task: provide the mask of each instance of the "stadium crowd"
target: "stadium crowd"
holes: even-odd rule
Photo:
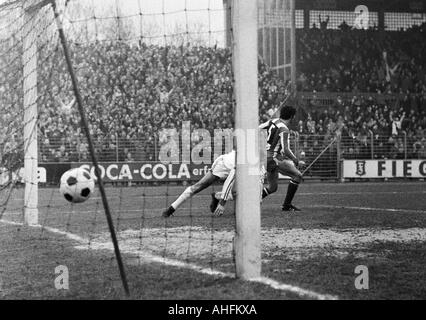
[[[136,160],[141,161],[154,160],[161,145],[168,141],[166,136],[160,134],[163,129],[175,129],[179,131],[183,121],[190,121],[192,129],[204,128],[211,129],[219,128],[228,129],[233,127],[232,78],[229,50],[209,47],[165,47],[117,43],[111,44],[99,43],[95,45],[79,46],[73,48],[75,66],[82,91],[83,102],[87,108],[91,131],[96,143],[97,152],[102,160]],[[55,56],[47,58],[57,63],[54,68],[49,64],[40,63],[44,80],[41,85],[43,112],[40,116],[41,152],[44,161],[83,161],[88,159],[88,147],[83,134],[72,96],[71,88],[63,86],[68,76],[65,64],[61,63],[60,52]],[[285,97],[284,83],[262,64],[259,78],[262,97],[262,114]],[[58,104],[61,111],[58,115]]]
[[[391,32],[379,32],[373,28],[366,30],[355,30],[342,23],[340,30],[328,30],[324,19],[320,28],[302,29],[298,30],[298,68],[299,74],[297,86],[299,91],[316,93],[321,92],[339,93],[332,107],[324,108],[315,108],[315,101],[311,105],[311,113],[307,122],[299,124],[299,133],[326,134],[329,127],[337,127],[342,135],[343,157],[358,158],[398,158],[409,157],[424,158],[426,154],[426,59],[426,23],[403,31]],[[344,100],[345,92],[359,96]],[[398,97],[395,99],[386,99],[390,94]]]
[[[313,108],[307,116],[307,121],[299,121],[296,131],[301,136],[302,149],[312,156],[318,153],[314,146],[322,147],[333,138],[334,132],[341,138],[341,157],[346,159],[365,158],[388,158],[392,159],[408,157],[413,158],[426,158],[426,112],[411,108],[408,100],[390,108],[387,103],[378,103],[376,99],[361,96],[352,98],[349,102],[339,99],[332,108]]]
[[[298,91],[355,93],[359,96],[351,99],[337,98],[333,108],[315,107],[314,99],[300,108],[305,111],[293,128],[301,137],[300,149],[312,155],[337,132],[342,138],[343,144],[342,157],[371,157],[371,143],[374,147],[374,157],[396,158],[405,156],[404,152],[413,157],[426,157],[426,63],[423,57],[426,53],[425,34],[417,30],[380,34],[374,31],[345,31],[312,29],[298,31],[299,69]],[[154,45],[101,42],[81,45],[71,44],[72,56],[97,153],[102,161],[148,161],[156,159],[160,146],[168,140],[159,134],[162,129],[180,128],[183,121],[190,121],[192,129],[233,128],[233,109],[231,59],[229,49],[196,46],[162,47]],[[39,130],[41,162],[86,161],[89,157],[88,148],[76,109],[69,77],[61,49],[40,50],[39,66],[40,78],[38,85],[40,111],[39,118]],[[259,68],[260,113],[262,122],[271,115],[269,111],[279,105],[288,94],[288,86],[261,61]],[[391,102],[376,98],[376,93],[397,93],[403,97]],[[365,92],[372,93],[372,97],[366,97]],[[6,83],[6,79],[0,79],[0,83]],[[403,147],[407,142],[407,152]]]
[[[426,93],[426,61],[424,57],[426,53],[426,25],[412,28],[405,31],[391,32],[380,32],[373,29],[365,30],[350,29],[336,30],[314,28],[297,30],[297,43],[299,80],[298,85],[299,91],[343,92],[407,93],[422,94]]]

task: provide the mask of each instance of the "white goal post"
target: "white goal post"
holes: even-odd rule
[[[236,103],[235,112],[235,130],[242,134],[237,136],[236,189],[237,193],[236,202],[236,233],[234,245],[237,277],[246,280],[260,277],[261,267],[260,226],[260,208],[259,159],[257,143],[259,119],[258,110],[258,56],[257,52],[258,36],[257,24],[258,20],[258,1],[232,0],[232,31],[233,41],[232,45],[234,78],[234,91]],[[254,149],[255,159],[251,156]]]
[[[25,1],[22,8],[23,12],[22,40],[23,48],[23,97],[24,119],[23,139],[24,143],[24,181],[25,185],[24,198],[24,222],[28,225],[38,225],[38,148],[37,127],[38,123],[37,90],[37,20],[38,10],[33,5],[40,1]]]

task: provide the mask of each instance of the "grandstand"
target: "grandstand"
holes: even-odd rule
[[[426,209],[426,59],[426,1],[365,1],[361,10],[356,1],[257,0],[255,19],[240,22],[243,0],[165,0],[61,1],[16,0],[0,2],[0,242],[0,299],[167,299],[402,299],[425,299],[426,293],[425,279]],[[210,194],[222,187],[217,184],[191,199],[175,217],[164,219],[160,212],[190,184],[202,178],[217,157],[231,150],[233,129],[268,121],[284,103],[297,107],[297,117],[291,126],[291,149],[309,165],[296,198],[303,212],[285,216],[280,210],[288,177],[281,176],[279,191],[257,207],[242,209],[238,198],[228,206],[223,217],[212,217],[209,208]],[[57,188],[62,174],[70,169],[83,166],[96,174],[91,151],[96,155],[103,183],[85,204],[68,204]],[[255,257],[254,267],[241,262],[247,253],[238,246],[238,239],[248,227],[240,220],[247,220],[254,231],[247,239],[262,239],[247,251]],[[357,289],[355,268],[361,265],[370,268],[370,289]],[[54,284],[57,266],[65,266],[70,273],[70,289],[58,289]],[[258,190],[250,184],[236,186],[238,194],[255,194]],[[248,44],[238,22],[254,31]],[[244,269],[261,268],[256,277],[248,277]],[[238,182],[254,178],[239,171]],[[256,51],[244,52],[239,46],[254,46]],[[250,67],[250,79],[241,76]],[[81,115],[87,117],[87,132]]]

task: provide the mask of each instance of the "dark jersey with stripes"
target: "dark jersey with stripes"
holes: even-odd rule
[[[289,146],[289,134],[290,132],[287,126],[282,119],[276,118],[268,121],[261,125],[260,124],[260,129],[263,129],[267,131],[267,147],[266,145],[267,153],[267,157],[276,157],[282,154],[284,147],[284,134],[288,132],[288,137],[286,142]]]

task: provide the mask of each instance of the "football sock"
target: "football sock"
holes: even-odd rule
[[[236,197],[235,196],[234,192],[232,192],[228,194],[228,198],[224,200],[232,200]],[[222,198],[222,192],[217,192],[215,193],[215,197],[217,200],[221,200]]]
[[[290,183],[289,183],[287,192],[286,197],[284,203],[284,205],[288,205],[291,204],[295,194],[298,188],[299,184],[299,183],[293,180],[290,180]]]
[[[175,209],[176,209],[180,206],[193,195],[192,187],[189,187],[185,189],[185,191],[170,205]]]

